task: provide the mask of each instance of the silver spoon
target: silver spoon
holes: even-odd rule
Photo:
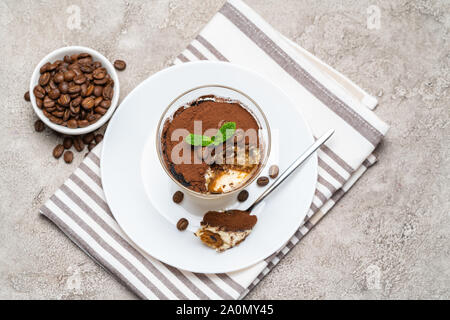
[[[314,142],[308,149],[287,168],[254,202],[246,211],[249,213],[253,210],[253,208],[263,201],[270,193],[274,190],[290,175],[311,156],[318,148],[322,145],[334,134],[334,130],[331,129]]]

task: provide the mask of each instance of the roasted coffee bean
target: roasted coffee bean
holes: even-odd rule
[[[86,91],[85,96],[89,96],[92,95],[93,92],[95,87],[95,86],[91,84],[87,87]]]
[[[71,101],[73,107],[76,107],[80,105],[82,101],[82,97],[79,96],[77,97]]]
[[[61,94],[62,93],[64,94],[67,93],[69,88],[69,84],[67,82],[63,81],[64,82],[59,83],[58,88]]]
[[[102,134],[99,134],[95,135],[95,140],[97,144],[101,142],[103,140],[103,136]]]
[[[39,119],[40,120],[36,120],[34,124],[35,131],[40,132],[42,132],[45,128],[45,124]]]
[[[108,110],[101,107],[97,107],[94,109],[96,113],[102,115],[106,114]]]
[[[85,64],[81,66],[80,69],[82,72],[87,73],[91,73],[93,71],[93,67],[89,65]]]
[[[86,77],[82,74],[78,75],[74,78],[73,82],[74,80],[74,84],[75,83],[79,85],[83,84],[86,80]]]
[[[87,57],[81,58],[79,57],[78,63],[81,65],[86,65],[90,66],[91,63],[92,65],[92,59],[91,57]]]
[[[117,70],[121,71],[125,69],[126,67],[126,62],[122,60],[115,60],[114,62],[114,66]]]
[[[188,220],[184,218],[182,218],[178,221],[176,226],[179,231],[183,231],[186,230],[189,224]]]
[[[270,178],[274,179],[278,176],[279,172],[279,167],[277,165],[274,165],[270,166],[269,170],[269,174]]]
[[[93,94],[97,97],[103,96],[102,95],[103,91],[103,87],[101,86],[95,86],[93,92]]]
[[[101,107],[107,109],[111,106],[111,101],[109,100],[102,100],[102,102],[100,104]]]
[[[36,104],[39,109],[42,109],[43,107],[43,100],[41,99],[36,98]]]
[[[71,151],[66,151],[64,154],[64,161],[69,164],[73,161],[73,152]]]
[[[42,67],[41,65],[40,72],[42,74],[48,71],[48,67],[52,64],[49,62],[45,63]]]
[[[61,125],[63,122],[63,120],[59,118],[52,115],[49,118],[50,121],[56,124]]]
[[[68,94],[64,94],[59,97],[58,102],[61,106],[68,106],[70,102],[70,100],[71,100],[69,95]]]
[[[94,133],[89,133],[85,135],[84,135],[83,139],[82,137],[84,143],[87,144],[91,143],[95,138],[95,137]]]
[[[69,70],[65,72],[64,73],[64,80],[68,82],[72,81],[76,75],[74,71],[73,70]]]
[[[71,60],[70,56],[66,55],[65,57],[64,55],[64,61],[69,64],[72,63],[72,58]]]
[[[88,84],[86,83],[82,83],[80,87],[81,87],[81,91],[80,93],[82,97],[86,97],[87,96],[87,92]]]
[[[77,61],[79,56],[79,54],[72,54],[70,57],[72,61],[73,62]]]
[[[81,120],[85,120],[87,115],[86,111],[83,109],[80,111],[80,118]]]
[[[80,108],[81,107],[77,106],[76,107],[72,105],[69,109],[73,116],[74,116],[80,112]]]
[[[78,127],[83,128],[83,127],[87,127],[89,125],[89,121],[88,121],[84,119],[82,120],[77,120],[77,123]]]
[[[98,79],[99,80],[105,78],[105,77],[107,73],[105,68],[98,68],[96,69],[92,72],[94,79]]]
[[[96,114],[88,114],[86,118],[86,120],[90,122],[91,123],[95,122],[97,119]]]
[[[57,89],[58,87],[57,85],[53,80],[52,78],[49,82],[49,84],[48,84],[51,90]]]
[[[88,97],[84,99],[81,104],[84,109],[88,110],[93,108],[95,103],[94,99],[92,97]]]
[[[53,63],[53,64],[48,65],[47,70],[48,71],[50,72],[55,70],[58,66],[58,65],[57,63]]]
[[[53,110],[52,115],[53,115],[59,118],[63,118],[64,114],[64,111],[56,111],[58,110],[54,111]]]
[[[77,122],[77,120],[73,119],[69,120],[67,122],[67,127],[73,129],[77,128],[78,127]]]
[[[53,152],[53,156],[57,159],[61,157],[64,151],[64,146],[62,144],[58,144],[54,149]]]
[[[80,85],[72,85],[74,86],[70,86],[68,90],[68,93],[71,94],[75,94],[80,92],[81,90],[81,89]]]
[[[39,79],[39,85],[44,86],[46,86],[48,83],[50,79],[50,75],[51,76],[49,72],[46,72],[42,74]]]
[[[44,88],[43,88],[39,85],[37,85],[33,90],[33,92],[36,98],[43,99],[46,93]]]
[[[242,190],[238,195],[237,199],[239,200],[237,201],[243,202],[247,200],[249,196],[249,194],[247,190]]]
[[[100,61],[94,61],[93,64],[92,64],[95,69],[100,68],[102,65]]]
[[[70,149],[72,147],[73,143],[73,138],[71,137],[65,137],[63,141],[63,145],[65,149]]]
[[[111,85],[107,85],[103,90],[103,93],[102,94],[104,99],[106,99],[111,100],[113,96],[113,89]]]
[[[94,79],[93,82],[98,85],[104,85],[108,83],[109,79],[106,77],[102,78],[104,79]]]
[[[58,72],[58,74],[57,72],[53,78],[53,81],[58,84],[64,81],[64,76],[63,72]]]
[[[80,67],[76,65],[72,70],[75,74],[75,78],[76,77],[84,74],[83,73],[79,68]]]
[[[91,142],[90,144],[89,142],[88,149],[90,151],[96,146],[95,142]]]
[[[91,57],[91,54],[83,52],[84,53],[81,53],[78,55],[78,59],[81,59]]]
[[[55,101],[54,101],[47,96],[46,95],[43,101],[43,103],[44,107],[48,109],[54,107],[55,105]]]
[[[70,110],[71,109],[67,109],[64,111],[63,120],[64,121],[68,121],[71,115]]]
[[[259,177],[257,180],[257,184],[260,186],[266,186],[269,182],[269,178],[265,176],[261,176],[263,177]]]
[[[97,107],[98,107],[103,100],[103,97],[99,96],[100,97],[95,98],[94,102],[94,106]]]
[[[30,94],[28,90],[24,95],[24,99],[27,101],[30,101]]]
[[[179,191],[176,191],[173,196],[173,198],[172,198],[175,203],[181,203],[184,197],[184,196],[183,192]]]
[[[85,145],[84,144],[81,137],[80,136],[76,136],[74,139],[74,140],[73,144],[75,149],[79,152],[81,152],[84,148]]]
[[[55,88],[56,89],[52,89],[48,94],[49,98],[53,99],[51,100],[56,100],[60,97],[60,93],[59,89]]]

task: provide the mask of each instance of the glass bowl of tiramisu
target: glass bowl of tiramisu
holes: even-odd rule
[[[212,199],[235,193],[249,185],[259,174],[265,165],[269,155],[271,146],[271,138],[269,124],[262,110],[253,99],[244,93],[232,88],[214,85],[195,88],[183,93],[172,101],[163,114],[158,125],[156,137],[156,148],[162,167],[173,181],[182,189],[191,194],[201,198]]]

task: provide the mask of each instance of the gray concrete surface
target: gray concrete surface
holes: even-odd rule
[[[319,1],[315,0],[246,0],[251,6],[280,31],[351,78],[381,100],[376,112],[392,126],[379,151],[379,163],[367,172],[352,190],[313,231],[249,294],[248,299],[354,299],[391,298],[450,299],[450,216],[449,160],[450,116],[450,1],[366,0]],[[122,58],[128,62],[128,69],[120,74],[122,98],[145,78],[168,65],[222,5],[223,0],[131,1],[30,1],[0,0],[0,107],[0,298],[15,299],[135,299],[134,295],[94,263],[49,222],[38,215],[37,210],[83,159],[79,153],[71,166],[53,159],[50,153],[59,139],[49,131],[35,133],[33,127],[35,116],[30,105],[22,99],[35,64],[51,50],[66,45],[85,45],[96,49],[112,60]],[[381,29],[367,29],[367,10],[370,5],[377,5],[381,14]],[[80,7],[81,28],[71,30],[67,25],[70,14],[66,11],[72,4]]]

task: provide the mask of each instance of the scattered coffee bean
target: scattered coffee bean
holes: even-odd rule
[[[279,167],[277,165],[274,165],[270,166],[269,170],[269,174],[270,178],[274,179],[278,176],[279,172]]]
[[[36,122],[34,124],[35,131],[40,132],[42,132],[45,128],[45,124],[39,119],[40,120],[36,120]]]
[[[74,140],[73,144],[75,149],[79,152],[81,152],[84,148],[85,145],[84,144],[81,138],[82,137],[76,136],[74,139]]]
[[[261,176],[263,177],[259,177],[257,180],[257,184],[260,186],[266,186],[269,182],[269,178],[265,176]]]
[[[121,71],[125,69],[126,67],[126,62],[122,60],[115,60],[114,62],[114,66],[117,70]]]
[[[177,222],[177,226],[176,224],[178,230],[183,231],[187,229],[189,223],[187,219],[183,218],[182,218]]]
[[[173,200],[175,203],[179,203],[183,201],[184,196],[183,192],[179,191],[175,192],[173,196]]]
[[[88,149],[90,151],[96,146],[95,142],[91,142],[90,144],[89,142]]]
[[[96,122],[104,115],[111,104],[111,101],[114,95],[114,83],[107,71],[99,61],[94,61],[89,53],[81,53],[69,56],[65,56],[63,60],[58,60],[53,63],[47,62],[40,69],[41,74],[39,78],[38,83],[33,90],[37,105],[48,118],[54,123],[65,126],[73,129],[86,127]],[[29,92],[24,95],[25,100],[29,101]]]
[[[99,143],[103,140],[103,136],[102,134],[99,134],[95,135],[95,139],[97,145]]]
[[[54,149],[53,152],[53,156],[57,159],[61,157],[64,151],[64,146],[62,144],[58,144]]]
[[[63,141],[63,145],[65,149],[70,149],[72,147],[73,143],[73,138],[71,137],[65,137]]]
[[[64,161],[67,163],[71,163],[73,160],[73,152],[71,151],[66,151],[64,154]]]
[[[24,95],[24,99],[27,101],[30,101],[30,94],[28,90]]]
[[[94,133],[89,133],[85,135],[84,134],[83,141],[86,145],[87,144],[91,143],[94,139],[95,138]]]
[[[249,194],[247,190],[242,190],[238,195],[237,199],[239,200],[237,201],[243,202],[247,200],[249,196]]]

